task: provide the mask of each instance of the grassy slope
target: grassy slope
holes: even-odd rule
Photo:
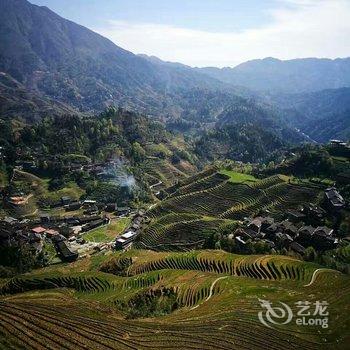
[[[350,318],[345,306],[349,304],[350,277],[334,271],[325,271],[319,274],[311,286],[305,287],[318,266],[282,256],[239,256],[219,251],[195,251],[187,253],[159,253],[133,250],[126,253],[113,254],[112,259],[132,258],[133,263],[128,269],[129,278],[96,271],[97,266],[109,257],[102,255],[72,264],[69,269],[62,267],[52,267],[24,276],[29,280],[41,281],[55,278],[55,286],[59,288],[62,275],[66,281],[83,281],[68,289],[37,290],[34,286],[28,292],[1,296],[0,320],[1,345],[7,349],[10,345],[18,346],[24,338],[34,348],[40,348],[40,342],[55,349],[65,346],[77,348],[76,341],[90,349],[118,348],[153,349],[280,349],[348,349]],[[256,314],[261,310],[258,298],[277,303],[282,300],[296,311],[295,302],[301,300],[315,301],[324,299],[329,302],[330,328],[301,327],[291,324],[270,329],[260,324]],[[143,319],[129,320],[115,306],[116,300],[126,302],[141,292],[151,293],[166,288],[175,288],[180,308],[171,314]],[[265,266],[273,261],[278,271],[297,266],[305,271],[302,278],[261,279],[244,276],[235,276],[227,272],[207,271],[205,261],[215,263],[222,267],[225,262],[252,268],[258,262]],[[194,269],[185,262],[194,258],[203,262],[203,270]],[[142,265],[152,267],[147,271],[141,270]],[[169,260],[172,267],[160,265]]]
[[[10,214],[16,216],[28,216],[36,213],[38,208],[37,204],[38,200],[48,200],[51,202],[55,202],[59,200],[62,196],[68,196],[74,199],[78,199],[84,194],[84,190],[81,189],[77,184],[73,182],[69,182],[65,187],[59,190],[55,191],[49,191],[48,188],[49,183],[49,179],[43,179],[36,176],[30,173],[14,169],[13,183],[20,188],[24,188],[26,193],[31,195],[27,205],[12,209],[8,210]],[[52,210],[52,214],[56,214],[56,210]]]

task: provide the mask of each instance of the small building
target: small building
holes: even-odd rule
[[[40,216],[40,220],[42,224],[46,224],[50,222],[51,220],[51,218],[49,214],[43,213],[45,214],[41,214]]]
[[[115,240],[115,248],[118,250],[124,249],[127,246],[133,241],[136,239],[137,235],[137,233],[133,231],[129,231],[125,233]]]
[[[85,224],[89,222],[96,221],[102,218],[100,217],[102,216],[97,215],[94,215],[90,216],[80,216],[75,218],[77,221],[79,226],[79,224]]]
[[[84,210],[83,214],[88,215],[98,215],[100,212],[99,208],[95,205],[93,205],[89,207],[85,210]]]
[[[82,232],[90,231],[91,230],[101,226],[105,224],[106,223],[104,219],[99,219],[99,220],[88,222],[90,223],[85,224],[82,228]]]
[[[108,212],[112,213],[113,212],[117,211],[117,204],[115,203],[107,203],[105,207],[105,211]]]
[[[315,229],[314,234],[320,234],[326,236],[332,236],[332,235],[334,231],[333,229],[325,226],[320,226]]]
[[[303,226],[299,229],[298,233],[298,237],[308,239],[312,236],[315,230],[315,228],[311,226]]]
[[[290,221],[286,220],[283,221],[277,224],[279,228],[279,230],[286,234],[288,234],[294,237],[296,236],[298,232],[298,228]]]
[[[303,205],[303,210],[302,210],[305,215],[305,219],[303,221],[308,224],[315,225],[317,225],[322,221],[326,214],[326,211],[318,205],[311,203]]]
[[[63,206],[67,205],[71,202],[71,198],[68,196],[65,196],[61,197],[61,205]]]
[[[257,217],[250,221],[249,225],[248,223],[248,228],[253,231],[257,233],[257,234],[260,233],[262,225],[263,218],[261,217]]]
[[[98,201],[94,200],[86,199],[88,200],[84,200],[82,205],[84,206],[82,207],[88,207],[96,204],[96,202]]]
[[[297,210],[293,209],[288,209],[286,213],[288,217],[288,221],[289,220],[294,223],[297,223],[304,220],[306,215],[303,213]]]
[[[78,253],[74,251],[72,251],[65,240],[61,240],[57,242],[56,241],[54,245],[56,249],[58,255],[61,259],[63,261],[68,262],[72,262],[78,259]]]
[[[118,207],[116,211],[119,216],[126,215],[130,213],[130,208],[128,207]]]
[[[39,227],[35,227],[31,229],[32,232],[38,234],[42,234],[46,232],[46,228],[45,228],[41,226],[37,226]]]
[[[301,255],[304,255],[306,249],[305,248],[305,247],[300,244],[296,242],[292,242],[289,247],[290,247],[290,249],[297,253]]]
[[[138,231],[140,228],[141,227],[140,224],[136,223],[133,223],[131,227],[134,231]]]
[[[275,233],[279,230],[279,226],[276,224],[278,223],[274,223],[265,229],[266,233],[271,234]]]
[[[45,232],[47,236],[48,237],[50,238],[59,234],[59,232],[53,229],[49,229],[45,231]]]
[[[346,147],[347,145],[347,143],[341,140],[333,139],[334,140],[330,140],[330,145],[333,147]]]
[[[73,201],[75,202],[71,202],[66,208],[66,211],[72,211],[79,210],[81,207],[81,203],[78,201]]]
[[[342,209],[345,205],[345,201],[344,199],[339,193],[335,187],[330,187],[325,190],[325,195],[326,201],[329,207],[334,210],[338,210]]]

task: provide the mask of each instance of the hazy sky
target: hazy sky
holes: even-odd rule
[[[143,53],[156,56],[164,60],[179,62],[193,66],[233,66],[247,60],[269,56],[284,59],[303,57],[326,57],[333,58],[350,56],[350,0],[30,0],[35,4],[47,6],[62,16],[85,26],[109,38],[118,45],[135,53]]]

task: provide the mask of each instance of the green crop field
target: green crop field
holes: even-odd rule
[[[221,170],[220,173],[225,175],[229,176],[229,182],[236,183],[251,182],[255,182],[259,180],[255,178],[255,177],[249,174],[246,174],[232,171],[228,170]]]
[[[109,242],[113,240],[114,239],[126,229],[130,223],[130,218],[120,218],[116,219],[113,219],[111,223],[105,226],[92,230],[87,233],[83,235],[83,238],[88,241],[95,242]]]
[[[333,270],[321,269],[316,265],[285,256],[246,256],[230,254],[222,251],[194,251],[183,253],[132,250],[127,252],[102,255],[75,262],[69,268],[54,266],[8,280],[0,284],[0,348],[7,349],[27,348],[36,349],[208,349],[316,349],[348,349],[350,337],[350,315],[344,306],[349,304],[350,277]],[[293,321],[268,328],[259,321],[258,314],[261,309],[259,299],[274,303],[285,302],[296,315],[298,301],[328,301],[329,327],[311,326],[299,326]]]

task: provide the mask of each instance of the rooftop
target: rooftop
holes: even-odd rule
[[[133,237],[135,234],[136,236],[136,233],[132,231],[129,231],[127,232],[120,237],[127,239]]]
[[[38,226],[39,227],[32,228],[32,232],[37,233],[43,233],[47,231],[44,227]]]

